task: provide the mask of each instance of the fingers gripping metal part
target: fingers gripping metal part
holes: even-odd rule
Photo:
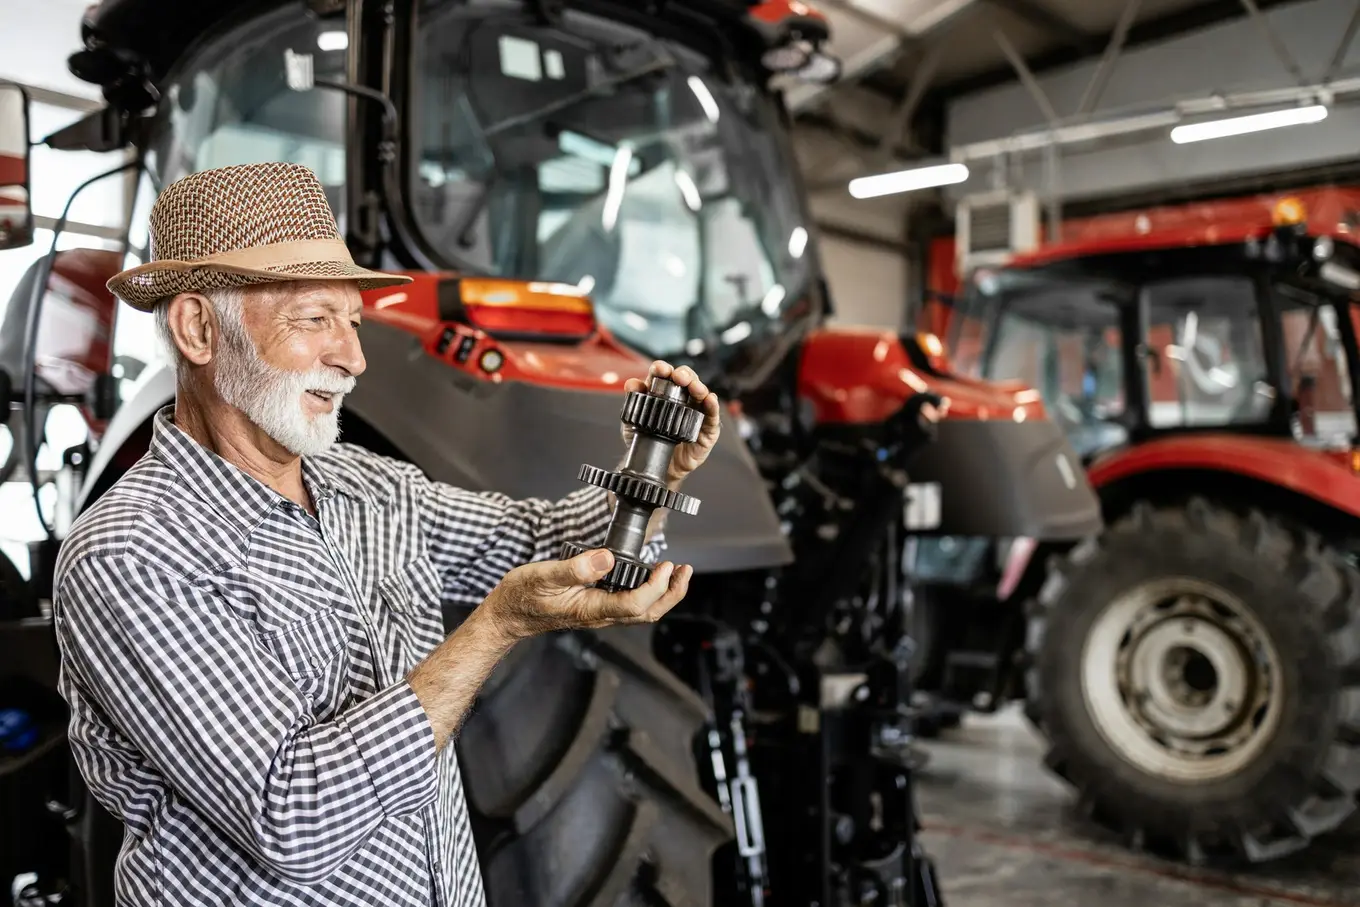
[[[621,469],[614,473],[584,463],[577,476],[581,481],[610,490],[617,501],[602,545],[613,553],[616,565],[595,586],[612,591],[630,590],[644,584],[653,567],[641,559],[647,526],[654,510],[662,507],[691,515],[698,513],[699,499],[667,488],[664,480],[676,444],[696,441],[703,423],[703,412],[690,401],[686,389],[667,378],[653,377],[646,392],[629,392],[622,406],[621,421],[633,428],[633,440]],[[564,542],[561,555],[564,560],[594,547],[577,541]]]

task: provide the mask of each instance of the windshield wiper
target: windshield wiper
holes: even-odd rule
[[[482,131],[483,137],[489,137],[509,129],[524,125],[565,109],[609,89],[620,87],[649,75],[667,71],[679,65],[673,57],[668,56],[662,59],[606,80],[567,97],[549,103],[529,112],[505,119],[493,124]]]

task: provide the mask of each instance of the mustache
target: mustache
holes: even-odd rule
[[[287,373],[286,379],[292,390],[300,392],[315,391],[330,394],[346,395],[352,392],[358,381],[354,376],[323,367],[319,367],[303,372]]]
[[[332,374],[310,379],[306,389],[326,393],[346,395],[353,390],[357,383],[356,379],[352,376],[340,376]]]

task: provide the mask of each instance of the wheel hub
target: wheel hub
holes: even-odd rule
[[[1282,703],[1278,657],[1263,628],[1240,601],[1219,587],[1184,576],[1143,584],[1110,603],[1092,625],[1082,657],[1083,694],[1095,724],[1110,745],[1141,769],[1172,780],[1201,781],[1225,777],[1247,765],[1269,741],[1279,720]]]

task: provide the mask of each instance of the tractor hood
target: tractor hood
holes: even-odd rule
[[[919,393],[939,395],[944,413],[935,442],[924,447],[907,466],[912,484],[907,511],[908,528],[919,534],[1030,538],[1042,541],[1073,541],[1102,530],[1101,504],[1082,470],[1081,460],[1060,426],[1048,419],[1038,392],[1017,382],[981,382],[949,373],[943,356],[889,330],[839,327],[818,329],[807,337],[799,370],[799,395],[810,404],[818,425],[832,431],[872,430]]]

